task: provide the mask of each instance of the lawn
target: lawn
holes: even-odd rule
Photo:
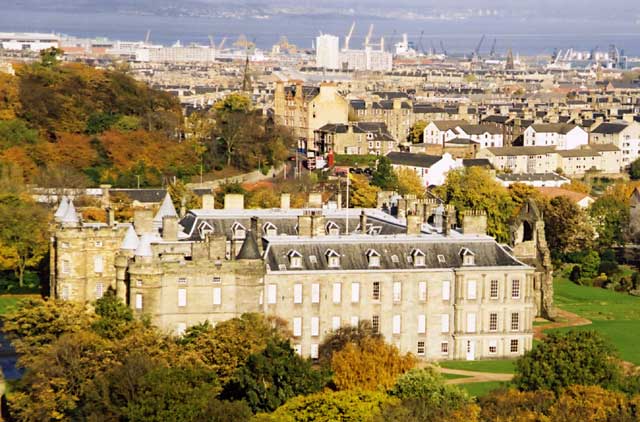
[[[354,167],[357,162],[358,167],[368,167],[374,165],[377,159],[381,158],[376,155],[347,155],[335,154],[335,165],[340,166],[345,166]]]
[[[440,362],[440,366],[444,368],[493,373],[514,373],[515,367],[514,369],[515,360],[511,359],[505,359],[503,360],[489,360],[467,361],[448,361]]]
[[[460,387],[468,392],[470,396],[476,397],[483,396],[487,394],[491,391],[499,388],[507,384],[507,383],[499,381],[491,381],[485,382],[462,384],[458,384],[457,386]]]
[[[19,296],[13,295],[9,295],[11,296],[0,296],[0,315],[3,315],[13,308],[14,308],[21,298]]]
[[[640,339],[637,335],[640,330],[640,297],[636,297],[626,294],[600,288],[593,287],[579,286],[565,279],[560,278],[554,283],[555,295],[554,293],[555,304],[560,308],[577,314],[594,322],[590,325],[580,327],[576,329],[593,329],[605,335],[619,351],[622,358],[640,366]],[[562,328],[566,331],[570,328]]]

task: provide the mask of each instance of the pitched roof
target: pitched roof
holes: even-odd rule
[[[538,187],[537,190],[544,196],[551,199],[560,196],[564,196],[576,203],[586,198],[591,198],[590,195],[573,191],[566,189],[554,187]]]
[[[499,128],[493,125],[476,125],[467,124],[463,125],[459,125],[459,128],[469,135],[479,135],[487,133],[494,135],[502,134],[502,129]]]
[[[592,133],[609,134],[616,134],[621,132],[626,129],[629,125],[626,123],[618,122],[620,123],[615,123],[605,122],[607,123],[602,123],[592,130]]]
[[[261,259],[261,254],[257,242],[256,236],[254,232],[250,230],[246,234],[245,239],[239,252],[236,258],[237,260],[246,259]]]
[[[555,133],[566,134],[578,126],[573,124],[561,123],[545,123],[541,124],[532,124],[531,126],[536,132],[545,133]]]
[[[387,154],[387,158],[389,159],[392,164],[426,168],[430,168],[434,164],[441,160],[443,158],[441,156],[437,156],[422,154],[418,154],[402,152],[391,152]]]
[[[556,150],[554,146],[517,146],[513,147],[493,147],[485,148],[495,156],[514,156],[525,155],[529,156],[536,155],[542,155],[555,152]]]
[[[444,131],[451,129],[453,129],[458,126],[468,124],[468,122],[463,120],[438,120],[430,122],[433,123],[439,130]]]

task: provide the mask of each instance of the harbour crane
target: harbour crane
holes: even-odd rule
[[[355,28],[356,22],[354,21],[351,26],[349,31],[346,37],[345,38],[344,50],[349,50],[349,46],[351,38],[353,34]]]
[[[149,30],[147,30],[144,43],[147,44],[149,44],[151,32],[150,28]]]
[[[420,48],[421,52],[421,53],[426,55],[425,49],[424,49],[422,41],[424,34],[424,30],[422,30],[420,35],[418,44]]]
[[[496,51],[496,42],[497,42],[496,38],[494,38],[490,52],[490,57],[493,58],[495,57]]]
[[[227,37],[223,37],[220,43],[217,48],[218,50],[222,50],[227,39]]]
[[[476,59],[476,60],[480,58],[479,52],[482,45],[485,39],[485,35],[482,35],[482,36],[472,55],[472,57]]]
[[[366,38],[365,36],[365,40],[364,47],[366,48],[369,46],[371,38],[373,33],[374,25],[372,24],[370,24],[368,32]]]
[[[447,52],[445,48],[442,40],[440,40],[440,45],[442,53],[445,56],[447,56]]]

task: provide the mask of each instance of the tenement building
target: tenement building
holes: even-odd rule
[[[245,209],[241,195],[226,195],[224,209],[214,209],[211,195],[203,196],[203,209],[189,211],[180,219],[167,196],[155,216],[147,210],[136,211],[133,224],[116,223],[110,217],[105,225],[82,223],[71,201],[64,200],[56,217],[58,221],[51,245],[53,293],[61,299],[88,302],[100,297],[111,288],[139,315],[147,314],[158,327],[180,336],[188,326],[207,320],[214,324],[251,311],[276,316],[288,321],[294,347],[301,355],[315,358],[324,336],[340,327],[369,320],[373,328],[401,350],[430,360],[491,358],[519,356],[532,347],[532,324],[537,313],[534,268],[517,259],[511,250],[486,235],[486,215],[481,212],[465,212],[458,215],[459,228],[449,216],[450,207],[433,207],[421,214],[410,209],[399,219],[377,209],[330,209],[310,200],[311,209],[290,209],[288,195],[283,195],[280,209]]]

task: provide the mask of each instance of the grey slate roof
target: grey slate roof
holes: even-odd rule
[[[241,260],[244,259],[261,259],[261,254],[257,242],[256,235],[252,230],[247,231],[245,239],[239,252],[235,259]]]
[[[367,251],[374,250],[380,254],[380,266],[375,268],[382,270],[393,269],[449,269],[462,267],[461,251],[465,248],[471,251],[475,257],[475,265],[469,267],[492,267],[501,266],[524,267],[524,265],[513,257],[501,246],[488,236],[475,239],[457,240],[439,236],[410,236],[404,237],[382,236],[354,236],[350,239],[338,238],[298,238],[294,241],[286,242],[273,238],[266,238],[267,244],[265,260],[270,271],[299,270],[333,271],[338,270],[376,270],[369,267],[367,256]],[[417,267],[407,259],[415,248],[425,253],[425,267]],[[302,254],[302,269],[290,269],[288,254],[292,249]],[[340,268],[328,268],[326,256],[327,250],[335,250],[340,256]],[[443,260],[438,260],[438,255],[442,256]]]
[[[621,132],[629,126],[625,123],[602,123],[592,130],[592,133],[609,134],[616,134]]]
[[[437,156],[422,154],[418,154],[402,152],[390,152],[387,156],[392,164],[400,165],[404,165],[416,167],[430,168],[434,164],[441,160],[443,158],[441,156]]]

